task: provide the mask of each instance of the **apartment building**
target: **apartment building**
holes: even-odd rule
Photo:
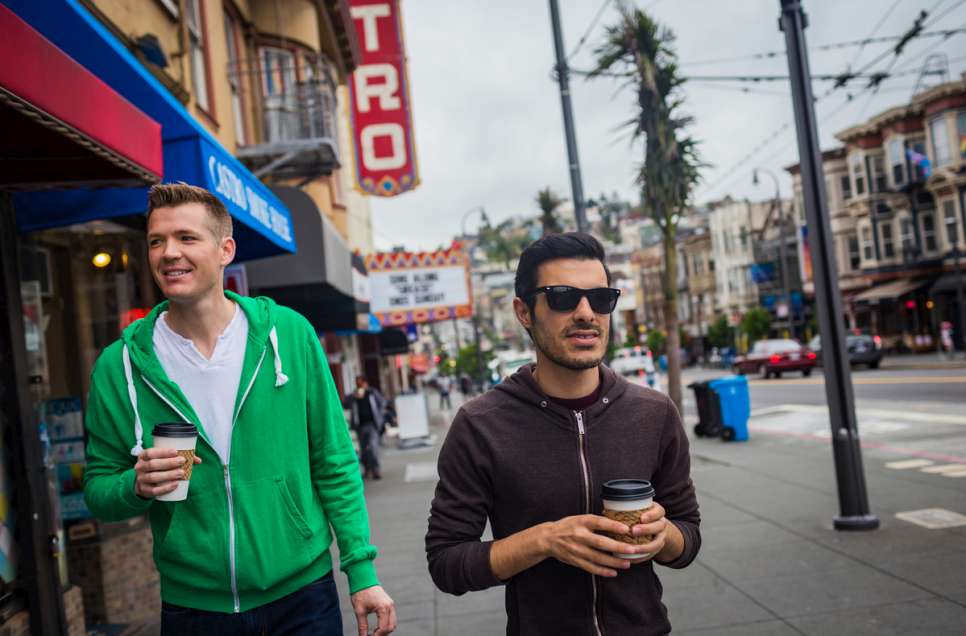
[[[966,76],[915,95],[909,103],[891,108],[836,135],[845,146],[822,154],[837,263],[850,326],[881,335],[887,347],[902,350],[922,350],[936,348],[937,325],[949,320],[958,334],[962,328],[955,299],[957,281],[953,272],[956,249],[964,247],[964,193],[966,181]],[[803,221],[800,174],[796,165],[788,169],[793,177],[798,221]]]

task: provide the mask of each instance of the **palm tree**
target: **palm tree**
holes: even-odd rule
[[[682,406],[680,355],[680,339],[677,321],[677,263],[676,234],[677,224],[700,177],[699,170],[703,166],[697,154],[697,142],[683,132],[693,119],[681,114],[683,99],[679,90],[684,81],[678,72],[673,33],[639,9],[629,9],[622,1],[619,5],[620,21],[606,29],[606,39],[596,51],[597,63],[590,77],[617,75],[626,79],[624,86],[635,91],[637,106],[634,115],[626,124],[632,129],[633,140],[644,140],[644,159],[636,179],[642,190],[642,204],[662,231],[664,251],[664,330],[667,334],[668,376],[669,395],[680,410]]]
[[[548,187],[539,191],[535,199],[537,204],[541,211],[540,220],[543,230],[543,235],[558,233],[562,232],[562,226],[556,214],[556,210],[566,199],[561,198]]]

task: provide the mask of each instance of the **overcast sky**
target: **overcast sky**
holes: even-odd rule
[[[388,199],[371,199],[377,249],[403,244],[409,249],[432,249],[458,234],[463,213],[482,205],[493,222],[512,216],[536,214],[534,199],[537,190],[548,186],[569,199],[570,186],[558,88],[549,76],[554,60],[548,3],[544,0],[401,0],[413,104],[416,148],[422,184],[416,191]],[[726,195],[767,199],[775,189],[769,180],[756,189],[751,183],[751,169],[763,165],[778,175],[784,195],[790,193],[790,181],[782,168],[797,161],[789,85],[783,82],[749,84],[692,81],[686,87],[687,110],[697,118],[691,133],[701,141],[702,157],[713,166],[707,169],[697,199],[700,203]],[[779,0],[640,0],[636,2],[676,33],[678,58],[688,76],[788,74],[782,35],[778,30]],[[851,63],[856,69],[878,57],[890,44],[817,51],[823,45],[876,36],[898,35],[908,30],[921,10],[931,11],[926,30],[966,28],[966,0],[804,0],[811,26],[806,30],[812,73],[840,73]],[[584,189],[587,198],[617,191],[625,200],[638,201],[634,175],[642,149],[633,145],[619,125],[633,115],[633,98],[612,79],[587,80],[574,76],[571,84]],[[951,79],[966,70],[966,33],[946,38],[922,38],[911,42],[890,70],[907,74],[886,80],[875,95],[858,81],[820,101],[817,107],[823,149],[836,145],[833,134],[891,107],[908,101],[928,53],[947,53]],[[560,0],[565,48],[572,52],[605,0]],[[605,25],[616,22],[615,2],[610,2],[582,48],[570,59],[572,68],[590,68]],[[769,51],[783,52],[771,59],[726,60]],[[893,61],[891,55],[869,70],[885,70]],[[813,90],[819,96],[832,84],[816,81]],[[467,221],[468,230],[474,228],[480,217],[474,213]],[[763,143],[785,124],[787,128],[771,141]]]

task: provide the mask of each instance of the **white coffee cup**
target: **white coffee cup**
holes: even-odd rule
[[[649,481],[632,479],[610,480],[603,485],[602,492],[603,507],[605,511],[620,512],[640,512],[649,508],[653,505],[654,490]],[[614,553],[615,557],[631,560],[639,560],[648,558],[652,555],[645,553]]]
[[[173,491],[156,497],[160,501],[171,502],[182,501],[187,499],[191,474],[193,467],[193,453],[196,448],[198,433],[197,429],[193,424],[180,422],[182,423],[164,423],[155,425],[153,432],[154,448],[170,448],[180,451],[192,451],[189,459],[191,463],[186,463],[181,466],[188,478],[177,481],[178,485]]]

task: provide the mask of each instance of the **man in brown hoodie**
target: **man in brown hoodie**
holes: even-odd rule
[[[602,245],[588,234],[572,233],[546,236],[524,250],[516,273],[514,309],[518,319],[534,340],[537,359],[486,394],[465,404],[456,416],[439,456],[439,480],[430,514],[426,545],[430,573],[440,590],[457,595],[506,584],[507,634],[587,634],[608,636],[666,634],[671,630],[653,563],[680,569],[693,562],[700,546],[698,505],[690,476],[689,445],[677,410],[664,394],[627,382],[602,364],[608,340],[609,322],[620,292],[610,286]],[[635,535],[655,535],[651,542],[635,547],[620,543],[599,533],[627,533],[627,526],[602,517],[601,485],[619,478],[650,479],[656,491],[655,504],[630,531]],[[653,559],[631,561],[613,556],[614,552],[651,554]],[[495,540],[481,540],[488,520]]]

